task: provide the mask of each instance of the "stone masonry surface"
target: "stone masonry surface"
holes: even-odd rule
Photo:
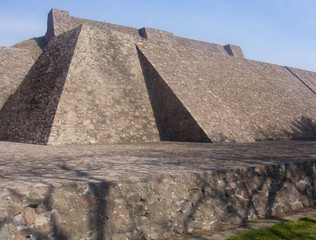
[[[33,64],[34,63],[28,51],[27,50],[11,48],[7,47],[0,47],[0,109],[1,109],[9,96],[14,93],[17,88]]]
[[[48,16],[48,24],[46,36],[47,41],[58,35],[77,27],[82,24],[84,24],[94,28],[99,28],[105,30],[112,30],[127,34],[134,39],[139,39],[140,35],[145,38],[155,41],[162,42],[168,42],[172,44],[178,44],[185,47],[203,49],[207,51],[212,51],[224,54],[225,55],[229,54],[223,46],[216,44],[188,39],[174,36],[172,33],[155,29],[147,28],[138,29],[119,25],[101,22],[78,18],[70,16],[69,12],[61,10],[56,9],[52,9]]]
[[[45,146],[5,142],[0,142],[0,239],[23,239],[27,238],[50,239],[154,239],[170,238],[183,233],[188,234],[212,229],[222,225],[245,223],[247,220],[274,215],[282,212],[312,205],[316,199],[315,185],[316,181],[316,141],[279,141],[275,142],[235,144],[183,143],[170,142],[150,144],[117,145]]]
[[[139,29],[72,17],[65,11],[54,9],[48,15],[47,32],[45,36],[46,47],[34,64],[27,51],[0,47],[0,171],[0,240],[21,239],[111,239],[171,239],[234,224],[245,224],[248,220],[262,218],[314,205],[316,200],[316,141],[305,140],[316,137],[316,73],[246,59],[240,47],[229,44],[225,46],[178,37],[169,32],[145,27]],[[306,138],[299,141],[250,142],[282,138]],[[7,142],[10,141],[63,146],[46,146]],[[249,142],[220,144],[216,142]]]
[[[284,67],[240,58],[227,56],[209,51],[187,49],[180,46],[168,46],[164,44],[152,44],[148,42],[140,42],[136,44],[142,53],[161,77],[208,136],[211,141],[216,142],[230,141],[245,142],[263,139],[307,136],[316,137],[316,96]]]
[[[0,112],[0,140],[56,145],[65,144],[94,144],[133,143],[167,141],[212,142],[250,142],[274,139],[303,138],[316,138],[316,94],[315,89],[316,73],[246,59],[240,47],[229,44],[225,46],[178,37],[169,32],[145,27],[139,29],[73,17],[67,11],[52,9],[48,16],[47,32],[45,37],[48,44],[43,53],[15,93],[8,100]]]
[[[316,92],[316,74],[315,72],[307,71],[295,68],[289,68],[290,72],[291,71],[302,81],[311,89],[315,92]]]
[[[139,55],[148,91],[154,112],[161,140],[166,141],[176,141],[199,142],[211,142],[206,135],[177,97],[170,88],[164,81],[143,54],[138,50]]]
[[[30,143],[38,143],[45,144],[51,132],[51,127],[59,100],[65,81],[80,29],[76,29],[68,32],[55,38],[54,41],[50,41],[46,48],[22,82],[16,91],[0,111],[0,139],[6,139],[10,141],[22,141]]]
[[[89,143],[113,143],[154,142],[160,140],[145,83],[134,42],[130,40],[129,36],[120,32],[104,30],[99,28],[93,28],[86,25],[82,25],[74,55],[71,62],[63,92],[56,113],[50,137],[48,143],[53,144],[74,143],[78,142],[86,144]]]

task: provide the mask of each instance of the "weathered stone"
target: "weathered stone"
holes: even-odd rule
[[[14,202],[20,202],[23,197],[23,195],[17,193],[15,194],[11,194],[10,196]]]
[[[164,209],[166,205],[165,202],[161,201],[157,201],[153,203],[148,205],[148,210],[151,212],[162,212]]]
[[[13,94],[33,64],[34,63],[28,51],[24,49],[20,49],[5,47],[0,47],[0,110],[7,100],[9,96]]]
[[[132,203],[135,202],[139,202],[141,199],[142,198],[138,195],[132,195],[128,197],[127,200],[128,201]]]
[[[45,216],[37,215],[35,217],[34,224],[37,225],[42,225],[50,222],[50,219]]]
[[[7,213],[11,216],[15,216],[22,212],[22,208],[20,206],[14,205],[10,205],[6,207],[6,209]]]
[[[55,226],[61,223],[61,219],[62,220],[60,215],[57,211],[53,211],[53,214],[52,212],[50,223],[54,226]]]
[[[127,216],[129,213],[128,209],[126,207],[122,206],[117,209],[117,214],[124,216]]]
[[[24,218],[23,218],[22,214],[19,214],[13,217],[13,223],[15,226],[24,225],[26,224],[24,223],[26,223]]]
[[[32,225],[35,219],[35,210],[32,208],[28,208],[30,207],[26,208],[23,212],[23,215],[25,220],[28,225]]]
[[[4,220],[9,216],[8,213],[7,213],[5,208],[0,208],[0,222]]]
[[[44,204],[43,203],[39,205],[35,208],[36,213],[39,214],[47,212],[49,209],[49,207],[48,207]]]
[[[127,143],[169,141],[220,142],[251,142],[270,139],[315,137],[316,105],[314,84],[316,73],[250,60],[245,58],[240,47],[229,44],[224,46],[178,37],[169,32],[147,28],[138,29],[72,17],[67,11],[54,9],[49,13],[46,37],[48,43],[43,52],[15,92],[17,81],[5,81],[5,89],[0,91],[4,99],[8,99],[2,109],[0,116],[0,138],[5,140],[43,144],[74,144]],[[11,70],[13,79],[17,78],[15,71],[21,63],[26,63],[23,56]],[[3,63],[10,63],[10,53],[14,50],[0,49],[5,53]],[[173,180],[161,180],[166,185],[171,184]],[[12,75],[4,74],[5,79]],[[10,92],[6,90],[11,83]],[[8,64],[1,64],[5,69]]]
[[[81,195],[78,200],[79,205],[80,205],[86,208],[90,207],[90,208],[95,206],[96,204],[96,200],[94,196],[90,193],[86,193],[88,194]]]
[[[179,226],[175,226],[174,228],[174,232],[177,233],[181,234],[182,233],[184,232],[184,228]]]
[[[114,187],[110,187],[108,191],[108,195],[109,197],[113,197],[117,196],[118,192],[118,189]]]
[[[146,211],[147,208],[146,205],[142,204],[143,203],[139,203],[135,205],[133,209],[134,210],[133,213],[137,216],[143,216],[147,213],[147,209]]]
[[[67,222],[75,222],[82,221],[85,217],[85,215],[82,209],[80,208],[78,209],[74,209],[70,210],[68,214],[67,215],[62,217],[62,221]]]
[[[237,188],[237,184],[235,182],[231,182],[229,185],[232,189],[236,189]]]
[[[51,225],[48,223],[43,223],[45,224],[38,225],[36,226],[37,232],[41,235],[47,236],[52,232]]]
[[[10,237],[12,238],[6,237],[8,236],[3,236],[8,238],[5,239],[25,239],[25,235],[24,235],[18,230],[16,230],[13,236]]]
[[[24,227],[20,229],[19,232],[22,236],[29,237],[30,237],[30,235],[34,232],[33,229],[28,228],[24,228]]]
[[[72,208],[73,202],[69,201],[69,199],[68,198],[64,198],[61,196],[57,197],[59,198],[55,198],[55,204],[57,209],[61,212],[66,213]]]

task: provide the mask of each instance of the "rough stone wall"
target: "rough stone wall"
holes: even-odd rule
[[[166,45],[172,46],[177,44],[175,37],[173,34],[173,33],[156,29],[149,28],[145,27],[142,28],[138,30],[141,37],[151,40],[152,42],[159,43],[168,44]]]
[[[300,81],[302,81],[305,85],[306,83],[306,87],[310,89],[310,90],[316,94],[316,73],[314,72],[298,69],[296,68],[288,67],[289,71],[293,73],[296,78]]]
[[[137,44],[140,50],[186,108],[208,136],[211,141],[215,142],[232,141],[243,142],[274,138],[301,137],[315,137],[316,133],[315,125],[316,119],[316,99],[314,94],[299,81],[284,67],[271,64],[253,61],[238,57],[227,56],[202,49],[191,49],[179,46],[178,47],[159,44],[152,44],[149,41]]]
[[[50,41],[48,45],[40,56],[20,85],[16,91],[10,98],[0,112],[0,139],[2,140],[46,144],[51,130],[53,120],[66,77],[77,39],[80,29],[76,29],[59,36]]]
[[[200,41],[174,36],[173,33],[168,32],[156,29],[148,28],[145,27],[140,29],[113,24],[96,21],[74,17],[70,16],[68,11],[65,11],[57,9],[52,9],[48,16],[48,26],[46,35],[46,39],[49,40],[53,37],[70,30],[83,24],[96,28],[100,28],[104,30],[112,30],[121,32],[127,34],[132,38],[138,41],[140,36],[148,39],[155,42],[163,42],[170,45],[177,45],[190,48],[198,49],[202,49],[205,51],[210,51],[220,53],[226,55],[230,55],[235,56],[236,54],[232,55],[229,51],[228,53],[224,46],[216,44]],[[239,56],[243,56],[241,49],[237,46],[234,46],[239,55]]]
[[[132,38],[139,38],[138,29],[130,27],[123,26],[114,24],[96,21],[85,19],[73,17],[71,17],[71,22],[73,26],[73,27],[78,26],[82,24],[95,28],[99,28],[105,30],[111,30],[127,34]]]
[[[240,47],[235,45],[227,44],[229,45],[225,45],[224,47],[225,51],[229,54],[228,55],[236,57],[244,58],[243,52],[242,51]]]
[[[159,75],[159,74],[142,53],[138,50],[139,58],[141,63],[146,83],[155,117],[161,140],[164,141],[176,141],[199,142],[210,142],[210,141],[204,132],[181,102],[166,83]]]
[[[49,12],[47,22],[47,31],[45,37],[45,38],[47,42],[54,38],[56,36],[75,28],[76,27],[73,27],[70,20],[70,16],[68,11],[61,10],[57,9],[53,9]]]
[[[115,182],[98,182],[94,181],[84,183],[76,182],[50,185],[38,183],[31,186],[27,185],[2,188],[0,194],[0,216],[1,222],[0,239],[22,239],[29,237],[59,239],[81,239],[85,238],[94,239],[157,239],[170,238],[180,233],[191,233],[208,230],[227,224],[241,224],[252,219],[271,216],[290,210],[313,205],[316,200],[315,186],[316,182],[316,167],[315,162],[305,162],[280,165],[225,170],[192,174],[168,175],[139,180],[134,180]]]
[[[46,39],[48,41],[54,37],[65,32],[75,28],[83,24],[96,28],[100,28],[104,30],[112,30],[121,32],[135,37],[139,37],[138,29],[130,27],[121,26],[119,25],[102,22],[95,21],[86,19],[78,18],[70,16],[68,11],[61,10],[57,9],[52,9],[48,15],[48,17]]]
[[[13,94],[33,64],[34,63],[28,51],[23,49],[18,49],[6,47],[0,47],[0,109],[2,108],[9,96]]]
[[[24,49],[28,50],[28,51],[35,62],[43,51],[44,47],[45,49],[46,43],[45,36],[41,37],[38,37],[23,41],[13,45],[11,47],[15,48]]]
[[[82,28],[72,61],[69,70],[66,81],[56,114],[48,144],[63,144],[78,143],[82,144],[99,143],[155,142],[160,140],[155,120],[151,106],[140,64],[137,55],[136,46],[129,36],[120,32],[103,30],[104,29],[96,28],[84,24]]]
[[[176,36],[175,38],[176,40],[178,45],[183,47],[191,49],[191,48],[206,51],[208,52],[209,51],[225,55],[231,55],[225,50],[224,46],[216,44],[190,39],[179,37]],[[192,51],[194,51],[193,49]]]
[[[37,143],[63,144],[154,142],[160,140],[218,142],[250,142],[258,140],[285,138],[316,138],[316,101],[314,87],[315,73],[245,59],[240,47],[232,45],[224,46],[176,37],[171,33],[155,29],[145,28],[138,29],[71,17],[67,11],[52,9],[48,18],[47,41],[63,34],[41,58],[14,96],[0,112],[1,130],[1,139]],[[80,25],[79,43],[76,47],[73,38],[67,45],[63,42],[70,33],[64,32]],[[58,41],[65,46],[58,46]]]

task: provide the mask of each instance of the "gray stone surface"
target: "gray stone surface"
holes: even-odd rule
[[[316,141],[284,141],[253,143],[228,143],[224,145],[215,142],[248,142],[284,138],[316,138],[316,101],[314,89],[315,73],[245,59],[240,47],[232,45],[222,46],[178,37],[169,32],[148,28],[138,29],[72,17],[65,11],[54,9],[48,15],[48,29],[45,37],[48,44],[41,55],[14,94],[10,81],[1,89],[0,95],[13,94],[0,111],[0,139],[4,140],[63,146],[45,146],[0,141],[0,239],[159,239],[192,236],[196,233],[208,231],[234,224],[244,224],[253,219],[274,216],[284,212],[314,205],[316,200]],[[9,62],[10,50],[0,48],[0,52],[6,52],[0,66]],[[15,50],[22,54],[17,62],[12,62],[12,72],[26,58],[20,50]],[[21,71],[11,75],[14,80],[23,75]],[[216,143],[160,142],[165,141],[214,142]],[[116,145],[99,145],[105,143],[116,143]]]
[[[304,82],[312,91],[315,95],[316,93],[316,74],[315,72],[307,71],[295,68],[289,67],[289,70],[293,72],[299,79],[300,80]]]
[[[316,100],[314,88],[315,73],[246,59],[240,47],[229,44],[224,46],[178,37],[169,32],[144,27],[139,29],[72,17],[67,11],[53,9],[49,14],[46,41],[52,42],[30,73],[0,113],[0,138],[12,141],[55,145],[62,144],[97,144],[172,141],[213,142],[249,142],[293,138],[316,138]],[[77,30],[78,36],[70,35]],[[60,83],[59,74],[63,78]]]
[[[102,22],[94,21],[86,19],[78,18],[70,16],[68,11],[65,11],[57,9],[52,9],[48,16],[48,23],[47,27],[46,40],[48,41],[57,36],[74,28],[78,27],[82,24],[95,28],[106,30],[111,30],[127,34],[133,37],[139,38],[138,29],[119,25]]]
[[[212,142],[222,142],[231,141],[244,142],[276,138],[305,137],[316,137],[315,123],[316,119],[316,97],[308,88],[294,77],[285,67],[249,60],[243,58],[226,56],[209,51],[208,52],[198,49],[193,50],[179,46],[169,46],[165,44],[158,44],[149,41],[136,43],[139,49],[173,93],[179,100]],[[154,75],[148,78],[155,79]]]
[[[139,62],[135,45],[128,35],[115,31],[111,31],[93,27],[84,24],[82,26],[74,54],[70,65],[62,95],[55,116],[48,144],[99,143],[113,143],[156,142],[160,140],[155,120],[149,99],[141,67]]]
[[[224,47],[224,46],[216,44],[200,41],[174,36],[173,33],[156,29],[149,28],[143,27],[145,28],[138,29],[130,27],[122,26],[114,24],[95,21],[70,16],[69,12],[57,9],[52,9],[48,16],[48,26],[46,36],[47,41],[58,35],[77,27],[82,24],[84,24],[94,28],[99,28],[105,30],[111,30],[116,31],[127,34],[132,38],[137,40],[141,36],[155,42],[162,42],[170,44],[174,44],[179,45],[185,47],[196,49],[202,49],[206,51],[210,51],[220,53],[224,55],[230,55]]]
[[[0,111],[3,106],[7,100],[9,96],[13,94],[23,79],[34,63],[28,51],[23,49],[19,49],[6,47],[0,47]]]
[[[172,238],[184,233],[193,235],[198,232],[211,230],[219,227],[245,223],[249,220],[279,214],[283,212],[313,205],[315,200],[316,142],[298,141],[236,144],[180,143],[164,143],[132,145],[43,146],[4,142],[0,142],[0,199],[1,217],[0,239],[19,239],[27,236],[42,238],[49,236],[53,239],[121,239],[155,239]]]
[[[70,31],[57,37],[49,43],[34,65],[15,92],[10,98],[0,112],[0,140],[19,141],[33,143],[46,144],[50,135],[52,124],[67,75],[69,67],[76,44],[80,28]]]
[[[158,128],[161,141],[176,141],[199,142],[210,142],[210,141],[203,130],[197,123],[179,99],[162,78],[145,56],[138,50],[138,52],[148,91]]]

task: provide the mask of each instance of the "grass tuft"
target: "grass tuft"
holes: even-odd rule
[[[241,234],[228,239],[229,240],[287,240],[316,240],[316,214],[315,216],[300,219],[296,221],[291,221],[283,223],[277,224],[270,228],[264,229],[253,230],[246,233]]]

